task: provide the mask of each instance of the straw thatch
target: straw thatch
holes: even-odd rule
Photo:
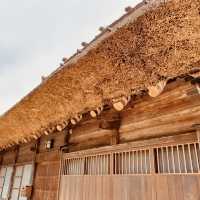
[[[145,14],[138,17],[135,21],[129,19],[123,24],[119,19],[109,30],[102,34],[109,35],[106,37],[102,36],[97,45],[89,44],[83,52],[82,56],[78,55],[72,58],[73,62],[69,61],[65,63],[63,67],[46,80],[35,90],[0,118],[0,133],[1,137],[0,142],[1,147],[18,142],[24,142],[23,138],[30,139],[44,133],[45,130],[53,129],[57,124],[61,124],[75,115],[95,108],[114,98],[121,96],[135,93],[157,83],[160,79],[176,77],[184,74],[188,74],[199,68],[200,58],[200,0],[172,0],[157,7],[152,10],[143,3],[135,12],[140,9],[140,13],[145,10]],[[117,28],[114,27],[121,23],[122,25]],[[126,16],[121,19],[125,21]]]

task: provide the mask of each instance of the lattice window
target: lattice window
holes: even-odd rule
[[[179,144],[171,146],[157,147],[155,145],[149,148],[145,149],[121,150],[117,150],[111,149],[111,152],[109,152],[98,154],[86,155],[78,157],[72,157],[68,158],[66,153],[62,166],[63,169],[62,172],[63,175],[115,175],[138,174],[147,174],[156,173],[160,174],[163,173],[168,174],[175,173],[173,174],[186,173],[200,173],[200,145],[197,143],[191,143],[189,144]]]
[[[85,157],[68,158],[64,159],[62,166],[63,166],[62,173],[64,175],[98,175],[121,174],[149,174],[150,172],[150,154],[148,148],[147,150],[129,151],[121,152],[117,152],[101,154],[84,156]]]
[[[92,175],[103,175],[110,174],[110,154],[101,154],[103,155],[98,155],[86,157],[85,168],[85,174]]]
[[[84,173],[84,162],[85,164],[84,158],[74,158],[70,159],[65,159],[63,163],[63,174],[66,175],[83,175]]]
[[[200,171],[200,147],[198,143],[192,143],[190,144],[186,144],[171,146],[162,147],[158,148],[155,148],[156,166],[156,172],[159,173],[199,173]]]
[[[120,152],[114,153],[114,174],[149,174],[150,172],[150,155],[149,150],[136,150],[138,151],[134,151]]]
[[[84,175],[82,174],[89,175],[105,175],[110,173],[110,154],[104,154],[100,155],[93,155],[95,156],[90,155],[83,157],[75,158],[65,159],[63,163],[63,174],[66,175]]]

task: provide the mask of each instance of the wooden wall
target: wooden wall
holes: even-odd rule
[[[40,138],[40,140],[30,143],[18,146],[5,152],[1,156],[1,165],[23,165],[29,163],[33,163],[35,166],[35,170],[33,186],[33,191],[32,200],[55,200],[57,196],[58,186],[59,181],[60,155],[59,157],[60,150],[60,146],[63,146],[65,143],[65,135],[62,131],[62,133],[57,133],[47,136]],[[45,141],[54,139],[53,148],[48,151],[45,147]]]
[[[69,138],[70,151],[74,151],[97,147],[109,145],[113,144],[113,139],[117,131],[118,137],[115,143],[122,143],[159,137],[180,134],[195,131],[195,125],[200,123],[200,96],[195,86],[188,82],[182,80],[178,80],[167,85],[164,92],[159,96],[155,98],[152,98],[147,95],[134,101],[121,112],[119,113],[112,109],[108,111],[104,111],[97,119],[91,119],[80,124],[73,130],[73,134]],[[106,130],[100,128],[102,120],[110,121],[118,117],[120,120],[120,125],[119,129]]]
[[[88,116],[88,120],[84,120],[73,129],[72,134],[69,135],[68,130],[61,132],[52,134],[48,136],[42,136],[39,140],[8,151],[3,153],[1,159],[2,165],[14,164],[14,162],[18,164],[23,163],[34,162],[36,166],[32,200],[56,200],[59,179],[58,178],[60,163],[59,151],[61,146],[67,145],[67,151],[72,152],[116,144],[137,141],[141,141],[145,139],[156,138],[164,136],[188,133],[195,131],[195,125],[200,124],[200,97],[194,85],[191,85],[190,82],[180,81],[176,81],[167,85],[165,91],[159,96],[155,98],[151,98],[148,96],[138,98],[125,108],[125,110],[119,113],[112,109],[105,111],[96,119],[92,119]],[[107,122],[120,121],[120,126],[106,128],[102,128],[102,123]],[[54,147],[49,151],[45,149],[45,142],[50,139],[54,140]],[[134,180],[130,179],[130,184],[134,184]],[[177,178],[178,183],[184,178]],[[172,183],[173,177],[168,181]],[[144,180],[141,184],[145,184]]]
[[[200,194],[199,190],[200,186],[200,175],[134,175],[130,176],[123,175],[125,176],[72,176],[62,177],[63,184],[61,189],[60,198],[62,200],[127,200],[189,200],[200,200]]]
[[[48,157],[50,156],[46,155],[46,162],[43,162],[37,163],[34,184],[33,198],[31,199],[38,200],[55,200],[57,196],[58,187],[59,179],[59,170],[60,164],[58,154],[57,152],[53,152],[52,154],[54,154],[54,159]]]
[[[188,173],[188,174],[177,171],[157,171],[156,160],[158,159],[154,150],[161,147],[165,149],[167,146],[171,148],[173,146],[182,146],[176,144],[183,144],[187,145],[193,143],[197,143],[197,133],[195,132],[185,134],[181,134],[173,136],[166,136],[161,138],[149,139],[141,141],[137,141],[113,146],[87,150],[81,152],[63,153],[63,167],[61,179],[60,196],[60,200],[91,200],[95,199],[100,200],[130,200],[134,199],[147,200],[200,200],[200,195],[199,191],[200,183],[200,176],[199,171],[192,174]],[[143,148],[151,150],[150,155],[150,160],[146,158],[147,163],[135,157],[140,154],[136,153],[134,155],[134,159],[130,158],[130,151],[135,152],[140,152]],[[88,158],[91,157],[95,160],[95,156],[104,155],[104,158],[108,152],[111,157],[110,162],[105,162],[105,158],[100,165],[95,168],[91,167],[97,163],[96,160],[92,162],[88,162]],[[119,159],[123,170],[120,170],[120,173],[116,173],[115,167],[114,169],[105,174],[102,169],[112,169],[105,166],[115,166],[116,159]],[[129,169],[137,168],[138,163],[140,165],[148,166],[147,161],[151,162],[150,169],[149,171],[131,170]],[[75,162],[71,165],[74,159],[78,160],[85,159],[85,169],[89,167],[90,171],[85,170],[84,176],[78,165],[82,166],[81,162]],[[192,166],[200,157],[200,149],[198,143],[198,155],[195,160],[192,161]],[[119,156],[115,156],[117,152],[124,152]],[[173,163],[168,161],[169,170]],[[189,166],[190,159],[187,159],[187,166]],[[179,166],[177,162],[173,164]],[[98,170],[99,166],[101,166],[101,170]],[[96,169],[93,171],[90,169]],[[112,156],[113,152],[115,155]],[[183,159],[181,159],[182,164]]]
[[[73,128],[73,132],[70,136],[68,142],[70,146],[69,151],[77,151],[85,149],[99,147],[109,145],[112,137],[115,132],[112,130],[107,130],[99,128],[100,122],[100,120],[92,120],[81,124],[74,129]]]
[[[155,98],[151,98],[147,96],[139,100],[133,105],[133,109],[129,108],[121,113],[122,119],[120,130],[120,141],[125,142],[144,139],[148,138],[159,137],[169,135],[179,134],[185,132],[194,130],[194,124],[200,124],[200,97],[197,90],[195,86],[190,84],[189,82],[179,81],[168,84],[164,92],[159,96]]]
[[[58,188],[59,180],[60,157],[59,154],[60,146],[63,146],[65,143],[65,135],[62,131],[62,133],[57,133],[47,136],[42,137],[39,142],[38,147],[38,152],[36,158],[36,170],[34,182],[34,189],[32,199],[35,200],[55,200],[57,197]],[[53,148],[50,150],[46,150],[45,146],[45,142],[48,140],[53,140]]]
[[[21,164],[25,163],[32,162],[34,161],[36,152],[35,153],[36,147],[37,142],[34,141],[34,142],[28,144],[22,145],[19,147],[17,154],[16,164],[17,162],[17,164]]]
[[[10,150],[5,152],[2,156],[1,166],[2,165],[11,165],[15,164],[15,161],[17,152],[18,151],[14,148]]]

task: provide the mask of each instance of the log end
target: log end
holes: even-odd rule
[[[90,111],[90,113],[91,117],[96,118],[97,117],[97,113],[93,110],[94,111]]]
[[[124,106],[122,102],[117,102],[113,104],[114,109],[118,111],[120,111],[124,109]]]
[[[165,80],[159,82],[154,86],[150,86],[146,88],[148,88],[148,92],[149,96],[154,97],[156,97],[160,95],[163,91],[166,85],[167,81]]]

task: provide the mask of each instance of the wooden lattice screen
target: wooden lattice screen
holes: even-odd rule
[[[159,173],[199,173],[200,171],[200,145],[197,143],[192,143],[188,144],[184,144],[180,145],[163,147],[159,148],[155,148],[156,172]]]
[[[64,159],[63,163],[63,167],[62,167],[64,176],[65,175],[106,175],[110,174],[110,160],[111,162],[110,156],[112,155],[108,154],[99,154],[95,155],[89,155],[82,157],[68,158]]]
[[[65,154],[63,158],[61,175],[112,175],[135,174],[149,174],[153,173],[164,174],[169,174],[196,173],[200,173],[200,147],[199,143],[190,143],[188,144],[179,144],[171,146],[154,147],[143,149],[114,150],[109,152],[99,153],[95,153],[83,155],[75,156],[74,157],[70,154]]]

